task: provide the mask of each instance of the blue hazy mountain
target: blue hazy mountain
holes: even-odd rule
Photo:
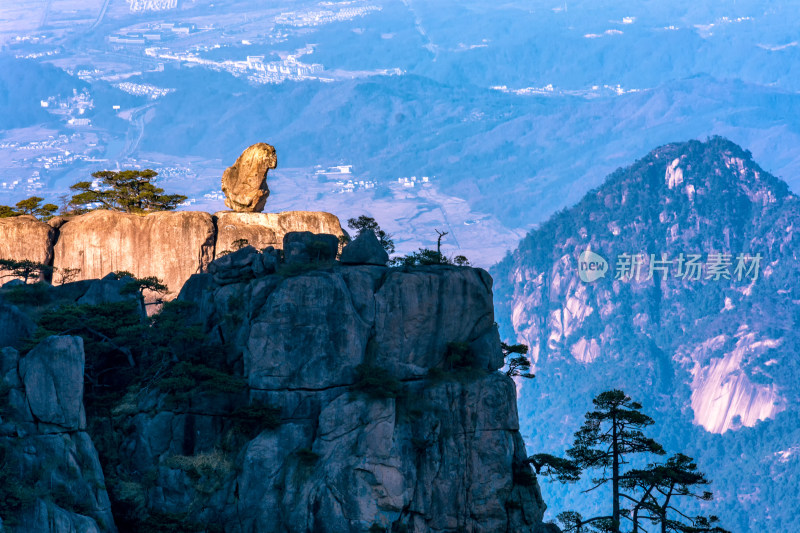
[[[641,402],[657,421],[650,433],[669,450],[694,456],[713,481],[718,500],[701,507],[722,517],[723,525],[733,531],[794,531],[799,529],[796,485],[800,463],[797,417],[800,404],[797,326],[800,322],[800,285],[796,265],[799,245],[800,200],[784,183],[758,166],[749,152],[723,138],[713,138],[706,142],[674,143],[657,148],[628,167],[617,170],[576,204],[554,215],[522,241],[519,248],[493,269],[499,322],[505,337],[527,342],[536,365],[536,378],[520,384],[520,416],[531,453],[563,453],[591,405],[590,399],[606,389],[619,388]],[[550,484],[543,489],[549,505],[558,512],[575,506],[582,512],[597,506],[598,496]],[[581,282],[576,264],[582,251],[590,250],[609,260],[610,272],[591,283]],[[705,270],[697,278],[680,274],[678,263],[663,263],[699,253]],[[641,275],[626,276],[620,268],[621,254],[646,254]],[[730,254],[730,274],[713,275],[705,264],[713,254]],[[740,254],[761,258],[760,270],[736,276],[734,263]],[[649,277],[650,253],[664,266]]]

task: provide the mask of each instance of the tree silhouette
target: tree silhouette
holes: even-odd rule
[[[88,181],[78,182],[69,188],[77,193],[70,200],[69,205],[73,213],[82,213],[98,207],[111,210],[122,211],[128,213],[144,213],[156,211],[173,210],[188,197],[181,195],[165,195],[163,189],[156,186],[150,182],[158,175],[154,170],[147,170],[101,171],[93,173],[92,177],[101,182],[100,188],[94,188],[92,182]]]
[[[581,514],[574,511],[566,511],[559,514],[556,518],[562,525],[562,533],[583,533],[585,523]]]
[[[133,294],[137,293],[144,298],[144,291],[148,291],[157,295],[153,302],[146,302],[145,305],[155,305],[163,303],[163,296],[169,293],[168,287],[158,278],[154,276],[150,276],[142,278],[138,278],[128,271],[117,271],[112,273],[117,280],[126,280],[127,282],[121,289],[121,294]]]
[[[640,532],[640,520],[644,519],[659,524],[661,532],[689,533],[702,532],[727,533],[725,529],[718,526],[718,518],[714,516],[707,517],[701,516],[690,517],[675,507],[675,498],[688,497],[705,501],[713,500],[713,494],[708,491],[699,492],[696,488],[708,485],[710,482],[703,473],[699,471],[693,459],[680,453],[671,457],[663,464],[652,464],[644,469],[631,470],[621,482],[624,488],[641,490],[640,495],[636,498],[624,495],[634,503],[632,517],[634,533]],[[646,514],[639,516],[643,510]]]
[[[0,271],[5,271],[10,272],[0,277],[13,277],[20,278],[26,285],[30,278],[34,277],[38,279],[42,279],[53,272],[53,267],[45,264],[27,260],[0,259]]]
[[[435,229],[435,233],[436,232],[438,236],[437,241],[437,249],[436,253],[438,254],[441,259],[442,257],[441,248],[441,244],[442,240],[445,236],[449,234],[449,232],[441,232],[437,229]]]
[[[579,480],[582,472],[581,468],[573,462],[573,461],[548,454],[536,454],[529,457],[526,462],[533,466],[537,475],[543,475],[553,477],[563,482],[573,482]]]
[[[530,372],[531,363],[526,356],[529,349],[528,345],[522,344],[510,345],[501,341],[501,347],[504,357],[507,361],[508,368],[505,374],[510,377],[519,376],[525,378],[532,378],[536,376]]]
[[[651,463],[645,468],[623,470],[634,454],[665,455],[662,446],[641,431],[654,421],[641,411],[642,406],[619,389],[600,393],[593,401],[596,410],[588,412],[584,423],[576,433],[573,447],[567,450],[568,459],[546,454],[534,454],[526,460],[536,472],[565,483],[578,481],[585,470],[599,470],[597,477],[591,480],[595,485],[583,492],[590,492],[604,485],[611,484],[611,514],[585,519],[576,511],[567,511],[557,516],[567,532],[598,531],[612,533],[620,533],[621,521],[624,517],[632,523],[632,533],[646,532],[641,523],[659,524],[661,533],[731,533],[718,525],[719,517],[689,516],[677,507],[677,498],[692,498],[709,502],[714,496],[708,491],[700,492],[699,488],[710,483],[691,458],[681,453],[672,456],[664,463]],[[631,503],[630,507],[622,508],[621,503],[623,499]]]
[[[60,275],[60,279],[59,283],[62,284],[70,283],[75,281],[81,272],[80,268],[65,267],[57,270]]]
[[[628,462],[628,455],[642,453],[665,454],[662,446],[642,433],[642,429],[654,423],[653,419],[641,412],[642,405],[635,402],[621,390],[611,390],[600,394],[593,400],[596,410],[585,414],[586,421],[575,435],[575,445],[566,452],[581,469],[602,469],[599,477],[593,479],[595,486],[590,491],[611,481],[612,487],[612,504],[611,525],[613,533],[619,533],[621,515],[620,510],[620,482],[622,478],[621,467]]]

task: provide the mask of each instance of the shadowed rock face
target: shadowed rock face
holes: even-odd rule
[[[345,264],[365,264],[382,266],[387,264],[389,260],[388,254],[372,231],[365,231],[349,243],[343,250],[341,256],[341,262]]]
[[[191,274],[202,271],[213,258],[215,230],[213,220],[209,214],[200,212],[160,212],[142,216],[102,210],[98,210],[72,219],[61,227],[59,238],[55,246],[54,267],[59,268],[80,268],[78,279],[101,278],[113,271],[128,271],[138,277],[156,276],[164,281],[170,291],[177,292]]]
[[[398,270],[380,266],[322,266],[297,276],[274,274],[231,284],[221,271],[255,255],[253,249],[242,249],[235,260],[214,262],[215,273],[192,276],[178,299],[197,306],[194,315],[210,337],[219,338],[229,348],[228,357],[241,362],[251,404],[268,403],[279,411],[279,427],[259,432],[215,464],[228,464],[210,495],[199,494],[185,473],[169,467],[168,458],[177,453],[194,457],[211,457],[226,419],[219,410],[225,402],[194,397],[188,414],[158,411],[162,401],[157,393],[142,397],[124,427],[130,427],[122,447],[130,471],[157,470],[160,489],[148,502],[150,512],[176,513],[202,498],[205,508],[190,519],[199,522],[212,519],[226,531],[365,533],[373,526],[417,533],[441,531],[539,533],[557,530],[541,522],[545,507],[536,481],[523,462],[527,454],[519,432],[514,383],[497,370],[503,363],[494,321],[490,276],[480,269],[456,267],[424,267]],[[384,368],[399,387],[398,397],[378,398],[353,389],[361,363]],[[468,374],[456,374],[448,369],[446,357],[448,342],[473,344],[478,365]],[[440,369],[441,376],[432,378],[431,369]]]
[[[19,363],[19,373],[24,385],[31,413],[40,423],[57,425],[67,430],[85,430],[85,416],[82,403],[84,362],[83,341],[80,337],[66,336],[52,336],[44,340],[32,350]]]
[[[214,524],[225,532],[255,531],[267,533],[366,533],[378,526],[389,532],[548,533],[558,530],[541,522],[545,508],[535,476],[525,462],[527,454],[519,429],[514,383],[498,369],[504,364],[494,318],[490,276],[482,269],[448,266],[402,268],[368,265],[343,265],[332,261],[282,262],[275,250],[246,247],[212,262],[207,273],[191,276],[178,296],[194,338],[204,336],[209,357],[223,358],[211,381],[196,382],[201,363],[187,364],[192,371],[176,386],[148,380],[113,406],[108,417],[86,419],[82,398],[85,357],[80,337],[49,336],[22,358],[14,348],[0,348],[0,398],[7,407],[0,415],[0,443],[8,463],[32,486],[44,485],[39,463],[53,464],[52,488],[63,496],[40,498],[15,516],[24,532],[113,531],[115,520],[122,531],[132,531],[126,502],[136,502],[136,514],[151,518],[178,517],[182,524]],[[64,299],[97,303],[118,301],[113,289],[124,281],[96,280],[71,283],[49,289]],[[449,342],[472,347],[470,369],[455,370],[448,360]],[[108,485],[121,513],[112,517],[98,456],[85,428],[89,426],[107,463]],[[365,376],[374,377],[392,394],[370,393],[363,385]]]
[[[30,337],[35,333],[36,327],[36,323],[28,316],[19,310],[16,306],[4,303],[0,303],[0,347],[5,346],[15,346],[22,340]]]
[[[0,402],[4,407],[0,427],[0,443],[4,466],[29,493],[32,500],[23,506],[12,516],[8,514],[2,517],[16,531],[40,533],[81,532],[85,533],[116,532],[105,481],[97,452],[91,439],[85,430],[85,418],[83,402],[83,386],[85,357],[81,338],[70,336],[52,336],[45,339],[24,357],[11,347],[0,349],[0,383],[3,392]],[[4,486],[2,490],[14,490]]]
[[[232,166],[225,170],[222,179],[222,191],[226,196],[225,205],[232,210],[239,212],[262,212],[270,192],[267,186],[267,170],[277,168],[277,157],[274,147],[265,143],[258,143],[249,147],[243,152]]]

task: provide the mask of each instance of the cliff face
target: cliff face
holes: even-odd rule
[[[7,218],[0,218],[0,258],[20,260],[27,260],[50,265],[53,260],[53,244],[57,231],[48,224],[39,221],[29,214],[17,217]]]
[[[215,228],[211,215],[199,212],[161,212],[142,216],[102,210],[98,210],[74,218],[60,227],[60,233],[54,247],[54,267],[59,268],[80,268],[78,279],[102,278],[110,272],[127,271],[138,277],[157,276],[172,290],[181,286],[191,274],[203,271],[214,257]]]
[[[209,273],[192,275],[166,313],[182,310],[185,320],[168,322],[167,336],[203,346],[195,360],[180,351],[171,351],[142,373],[142,379],[116,393],[105,389],[97,356],[86,357],[93,404],[82,405],[83,345],[79,337],[49,336],[23,357],[9,347],[4,360],[9,406],[0,425],[11,443],[22,428],[31,435],[49,431],[68,434],[76,449],[71,452],[36,448],[30,459],[65,469],[72,456],[82,467],[63,481],[64,487],[82,495],[85,483],[96,487],[87,509],[49,495],[0,512],[32,532],[79,531],[174,531],[177,526],[199,531],[318,532],[557,532],[541,521],[545,508],[519,432],[514,383],[497,369],[504,364],[494,319],[491,278],[484,270],[461,267],[388,268],[383,266],[301,262],[280,264],[272,253],[246,248],[213,262]],[[76,282],[51,289],[61,297],[83,301],[91,286],[106,283],[121,288],[123,281]],[[143,353],[130,349],[141,366],[160,352],[153,339]],[[92,305],[115,300],[113,291],[95,290]],[[110,340],[119,349],[132,339],[122,332]],[[97,453],[85,434],[86,426],[99,447]],[[103,342],[90,349],[109,349]],[[81,330],[93,342],[95,333]]]
[[[233,242],[239,239],[246,239],[250,245],[258,249],[262,249],[271,246],[278,249],[282,248],[284,236],[290,232],[308,231],[317,234],[330,234],[339,236],[343,233],[339,220],[335,215],[323,212],[291,211],[278,213],[221,212],[215,213],[217,228],[216,248],[220,251],[233,249]]]
[[[212,215],[202,212],[179,211],[154,213],[143,216],[103,210],[97,210],[50,225],[28,216],[0,219],[0,258],[21,260],[26,259],[54,266],[56,270],[52,281],[59,283],[63,269],[78,269],[72,279],[81,280],[101,278],[114,271],[128,271],[140,278],[154,276],[162,279],[170,291],[169,299],[174,298],[190,275],[205,271],[208,265],[220,252],[233,250],[233,241],[244,239],[257,248],[273,247],[281,250],[284,235],[289,232],[308,231],[339,236],[344,233],[337,217],[328,213],[299,211],[280,213],[245,213],[223,212]]]
[[[137,404],[136,411],[119,424],[136,429],[123,445],[124,455],[135,459],[127,467],[136,470],[157,469],[162,490],[147,502],[152,509],[172,514],[193,505],[203,509],[195,518],[227,524],[225,529],[268,532],[360,532],[376,525],[388,531],[540,531],[544,507],[537,484],[523,464],[526,454],[518,429],[513,382],[495,370],[503,364],[493,320],[491,280],[485,271],[465,268],[421,268],[406,272],[373,266],[337,266],[286,279],[278,274],[220,286],[207,274],[192,277],[179,300],[196,305],[204,330],[235,349],[227,355],[235,367],[240,360],[248,387],[250,403],[276,407],[282,423],[272,431],[264,431],[229,456],[234,472],[220,477],[216,493],[204,496],[183,472],[169,466],[175,453],[196,457],[214,453],[219,414],[202,399],[187,406],[188,413],[152,412],[161,400],[154,394]],[[443,367],[448,342],[472,343],[479,367],[473,375],[458,378],[431,375],[431,369]],[[388,371],[382,387],[398,387],[391,397],[377,398],[353,389],[362,364]],[[190,448],[185,445],[189,431],[195,431]]]
[[[81,337],[54,336],[46,339],[23,357],[12,347],[0,349],[0,363],[2,367],[2,404],[0,431],[0,452],[3,462],[2,482],[3,500],[0,522],[8,531],[51,532],[85,532],[116,531],[104,479],[97,452],[86,430],[86,418],[83,402],[84,351]]]

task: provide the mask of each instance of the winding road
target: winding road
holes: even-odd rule
[[[131,157],[136,151],[144,133],[145,119],[146,113],[155,106],[155,103],[150,103],[131,111],[131,115],[129,121],[131,126],[126,137],[125,145],[116,158],[120,161]]]
[[[90,28],[87,31],[87,33],[92,31],[96,29],[102,21],[104,17],[108,7],[110,0],[104,0],[104,3],[99,14],[97,18]]]
[[[39,28],[41,29],[45,26],[47,19],[49,15],[50,8],[52,4],[52,0],[48,0],[44,8],[39,24]]]

